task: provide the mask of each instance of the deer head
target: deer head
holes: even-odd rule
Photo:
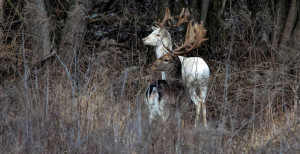
[[[172,52],[168,52],[160,58],[155,61],[152,65],[150,69],[153,71],[165,71],[169,76],[171,78],[181,79],[182,78],[181,69],[181,64],[180,60],[177,55],[173,54]]]
[[[161,45],[161,44],[169,51],[173,51],[174,54],[181,54],[189,52],[199,47],[203,41],[208,40],[204,38],[206,34],[206,30],[204,28],[202,23],[200,24],[197,23],[193,24],[193,20],[189,19],[190,15],[189,10],[184,8],[183,9],[178,18],[178,21],[176,25],[166,26],[165,25],[167,21],[174,21],[174,19],[170,14],[170,10],[166,7],[165,15],[162,21],[163,22],[157,22],[155,23],[157,27],[152,26],[153,32],[148,36],[142,40],[145,45],[155,46],[157,47]],[[188,23],[187,30],[184,43],[182,46],[178,47],[174,50],[172,50],[171,39],[170,33],[168,31],[169,29],[180,26],[181,25],[185,23]],[[168,41],[163,41],[166,40]],[[169,44],[164,44],[167,43]]]
[[[168,43],[169,42],[171,42],[171,37],[170,33],[166,30],[159,27],[156,27],[152,26],[151,29],[152,27],[153,32],[145,38],[142,39],[142,41],[144,45],[148,45],[156,47],[161,45],[162,42],[167,43],[166,45],[169,46]],[[167,41],[164,41],[165,40]]]
[[[178,23],[176,25],[166,26],[164,25],[169,21],[173,21],[174,23],[174,18],[170,15],[170,11],[167,7],[165,13],[163,20],[160,22],[155,22],[156,27],[152,26],[153,31],[150,35],[145,38],[142,39],[143,44],[146,45],[155,46],[155,47],[159,46],[163,43],[170,43],[169,45],[165,44],[166,45],[170,47],[172,46],[171,43],[171,37],[169,32],[167,31],[171,28],[179,26],[183,24],[184,23],[188,22],[188,18],[190,15],[188,9],[183,9],[179,17]]]

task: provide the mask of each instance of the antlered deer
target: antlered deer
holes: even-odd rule
[[[164,27],[165,22],[168,20],[173,19],[170,15],[169,9],[167,7],[166,11],[165,16],[161,23],[159,23],[157,27],[152,27],[153,31],[151,34],[142,40],[145,45],[155,46],[155,52],[158,59],[168,52],[173,51],[174,54],[178,55],[190,52],[194,49],[199,47],[203,41],[205,41],[204,37],[206,33],[202,25],[197,23],[193,25],[193,21],[188,20],[189,15],[189,11],[185,8],[181,13],[177,25],[172,27],[176,27],[184,23],[188,22],[188,26],[185,38],[185,41],[183,45],[172,51],[172,42],[170,33],[168,31],[169,27]],[[200,116],[201,105],[202,109],[204,126],[207,127],[206,112],[206,108],[205,101],[207,93],[209,79],[210,73],[209,67],[203,59],[199,57],[190,57],[178,56],[181,62],[182,67],[181,72],[182,76],[185,81],[188,88],[191,100],[195,103],[196,107],[196,116],[195,125],[198,121]],[[162,79],[166,79],[170,77],[163,71],[162,74]]]

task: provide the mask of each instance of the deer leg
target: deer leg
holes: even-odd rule
[[[202,106],[202,110],[203,116],[204,127],[207,127],[207,123],[206,110],[206,106],[205,102],[201,102]]]
[[[191,94],[191,99],[195,105],[196,107],[196,117],[194,126],[197,126],[197,124],[199,120],[200,115],[201,107],[200,99],[196,92],[196,89],[194,88],[189,88],[190,96]]]
[[[163,71],[161,72],[162,80],[166,80],[167,76],[167,74]]]
[[[202,105],[202,111],[203,117],[204,127],[207,127],[207,122],[206,109],[206,105],[205,101],[207,92],[207,86],[203,86],[205,87],[202,87],[200,97],[201,95],[201,101],[200,102]]]
[[[153,115],[151,112],[149,118],[149,123],[151,124],[152,123]]]
[[[196,102],[198,103],[195,103],[196,107],[196,114],[195,125],[196,127],[199,120],[201,107],[201,103],[200,102]]]

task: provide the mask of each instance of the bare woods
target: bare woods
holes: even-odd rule
[[[0,153],[166,153],[170,152],[185,153],[299,153],[300,149],[299,121],[300,51],[300,4],[298,0],[277,1],[273,0],[222,0],[218,1],[206,0],[177,1],[147,0],[138,1],[130,0],[121,1],[113,0],[4,0],[0,1]],[[206,100],[207,116],[207,127],[204,127],[202,119],[194,126],[196,108],[191,106],[188,110],[190,121],[182,125],[150,125],[149,120],[149,110],[144,101],[147,86],[162,75],[150,72],[149,68],[156,58],[154,48],[143,45],[142,40],[152,32],[151,26],[155,26],[154,22],[162,19],[166,7],[170,8],[171,15],[177,18],[183,8],[188,8],[195,22],[204,21],[208,40],[202,43],[201,47],[183,56],[190,57],[200,57],[206,61],[211,71]],[[173,49],[183,44],[186,28],[184,24],[169,31],[172,36]]]

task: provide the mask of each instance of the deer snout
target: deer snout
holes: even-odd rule
[[[146,38],[144,38],[143,37],[142,42],[145,42],[146,40]]]
[[[157,65],[155,64],[151,64],[150,66],[150,70],[155,71],[159,70],[158,69]]]

